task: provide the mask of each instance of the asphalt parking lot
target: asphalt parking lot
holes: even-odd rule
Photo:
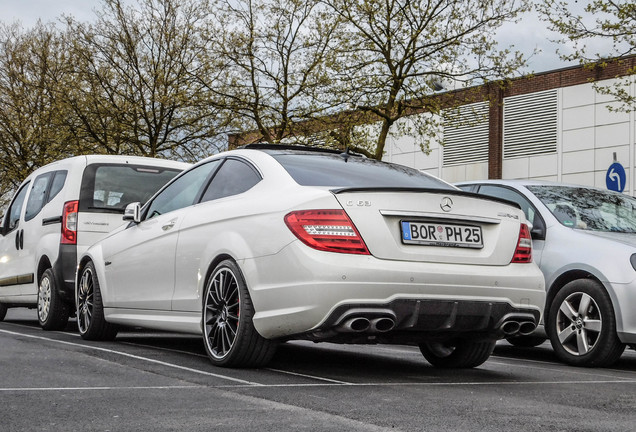
[[[34,310],[11,309],[0,326],[0,431],[239,431],[539,431],[633,431],[636,418],[636,352],[628,350],[614,367],[605,369],[580,369],[557,363],[548,344],[532,349],[519,349],[501,341],[491,359],[477,369],[458,371],[435,369],[424,360],[417,348],[401,346],[355,346],[293,342],[282,345],[268,368],[244,370],[216,368],[209,363],[200,338],[174,334],[143,332],[121,332],[115,342],[85,342],[77,335],[72,322],[64,332],[43,332],[38,326]]]

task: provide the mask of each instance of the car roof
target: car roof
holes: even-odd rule
[[[490,179],[486,180],[472,180],[453,183],[457,186],[464,185],[487,184],[492,184],[516,187],[523,186],[521,187],[534,186],[556,186],[580,188],[592,189],[607,192],[607,190],[605,189],[593,186],[587,185],[540,180],[526,179]]]
[[[118,155],[81,155],[58,160],[38,168],[31,173],[46,171],[52,168],[56,169],[70,167],[77,163],[83,165],[103,163],[107,163],[123,164],[130,163],[138,165],[146,165],[167,168],[179,169],[183,170],[192,165],[184,162],[149,157]]]

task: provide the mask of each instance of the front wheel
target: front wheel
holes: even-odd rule
[[[420,350],[426,360],[434,366],[440,368],[471,368],[476,367],[484,363],[491,355],[496,345],[496,341],[490,341],[476,342],[465,340],[451,342],[437,342],[423,343],[419,345]]]
[[[206,351],[212,363],[219,366],[234,367],[259,367],[265,365],[272,357],[276,348],[275,343],[262,337],[256,330],[253,325],[254,308],[247,287],[240,270],[235,262],[230,260],[225,260],[217,266],[206,284],[203,311],[203,317],[204,343]]]
[[[107,322],[104,316],[104,311],[99,282],[95,270],[94,264],[90,261],[82,270],[77,291],[77,320],[79,333],[83,339],[90,340],[112,340],[116,337],[117,331],[117,327]]]
[[[608,366],[614,363],[623,353],[625,346],[618,338],[616,331],[615,315],[611,301],[608,294],[598,282],[588,279],[574,280],[567,284],[558,292],[550,306],[549,315],[546,321],[546,329],[551,343],[558,358],[567,363],[575,366],[598,367]]]
[[[40,279],[38,287],[38,301],[37,305],[38,315],[38,320],[41,327],[45,330],[63,330],[66,326],[70,315],[69,306],[61,299],[56,286],[55,279],[52,269],[45,270]]]
[[[7,306],[1,303],[0,304],[0,322],[3,321],[6,316],[8,308],[7,307]]]

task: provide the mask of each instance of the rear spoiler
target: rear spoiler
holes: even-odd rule
[[[509,205],[515,208],[522,209],[518,203],[500,198],[483,195],[458,189],[421,188],[411,187],[345,187],[332,189],[329,191],[336,195],[346,193],[361,192],[394,193],[404,192],[421,193],[444,195],[462,196],[474,198],[486,201],[490,201]]]

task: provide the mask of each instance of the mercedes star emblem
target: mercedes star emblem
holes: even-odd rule
[[[452,209],[453,201],[448,197],[444,197],[441,201],[440,206],[443,211],[448,212]]]

